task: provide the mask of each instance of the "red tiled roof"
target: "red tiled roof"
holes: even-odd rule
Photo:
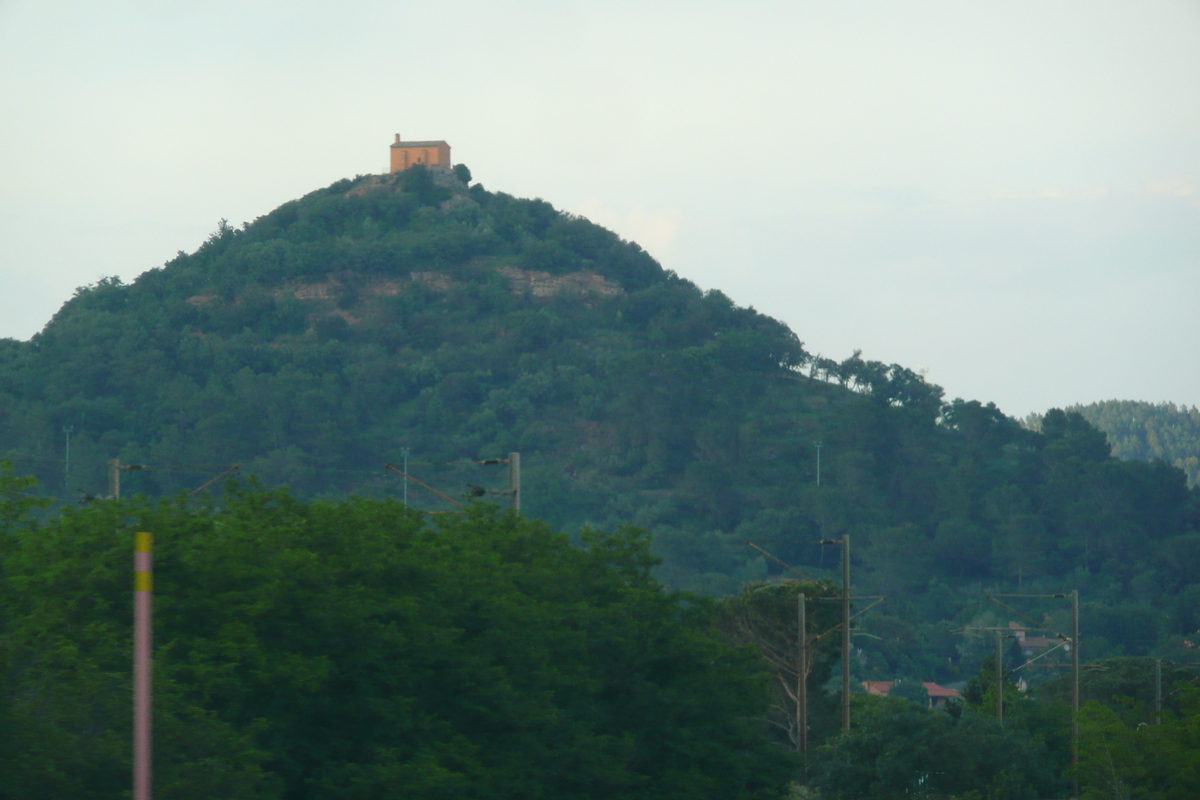
[[[947,698],[954,698],[962,696],[958,690],[941,686],[933,682],[921,682],[928,696],[932,698],[942,697]],[[874,695],[887,696],[895,684],[895,681],[862,681],[862,685],[869,694]]]

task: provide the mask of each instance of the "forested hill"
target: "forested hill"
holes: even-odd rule
[[[1076,411],[1091,423],[1105,433],[1113,448],[1113,455],[1122,459],[1160,460],[1180,468],[1187,474],[1189,484],[1195,486],[1200,480],[1200,409],[1167,403],[1110,400],[1072,407],[1066,410]]]
[[[819,575],[837,559],[813,540],[851,534],[856,585],[890,598],[867,624],[874,634],[855,667],[863,677],[949,679],[978,666],[978,654],[948,631],[984,613],[986,588],[1081,589],[1092,654],[1146,654],[1200,628],[1200,503],[1178,468],[1112,459],[1105,437],[1077,414],[1050,412],[1039,434],[978,402],[944,402],[941,390],[906,368],[851,358],[839,363],[811,356],[786,326],[665,271],[637,245],[538,200],[522,200],[417,168],[404,173],[342,181],[281,207],[240,229],[223,224],[202,246],[125,285],[113,279],[80,290],[31,342],[3,341],[0,357],[0,456],[40,478],[41,490],[73,503],[106,493],[105,464],[111,458],[148,468],[123,472],[124,493],[166,494],[193,489],[234,463],[267,485],[286,484],[301,496],[400,495],[403,484],[383,463],[399,463],[406,447],[413,475],[455,498],[475,486],[498,491],[503,476],[471,462],[522,452],[524,512],[569,530],[632,522],[652,532],[662,578],[674,586],[722,594],[784,568],[744,544],[749,539],[797,567]],[[447,502],[411,483],[409,499],[418,509],[447,510]],[[70,467],[65,467],[65,430],[70,431]]]

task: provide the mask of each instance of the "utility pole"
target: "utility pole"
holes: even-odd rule
[[[799,751],[806,754],[807,748],[807,664],[808,659],[807,648],[806,601],[804,593],[799,593],[797,600],[799,641],[797,691],[797,724],[798,728],[797,745]]]
[[[997,689],[996,694],[996,719],[999,725],[1003,725],[1003,685],[1004,677],[1002,640],[1003,634],[1001,630],[996,630],[996,685]]]
[[[850,729],[850,587],[850,538],[848,534],[844,534],[841,540],[827,539],[818,540],[818,544],[825,545],[841,544],[842,554],[842,591],[840,599],[842,608],[841,620],[842,640],[841,656],[842,664],[842,729],[844,733]]]
[[[1155,658],[1155,725],[1162,725],[1161,711],[1162,705],[1162,658]]]
[[[108,477],[109,495],[110,499],[119,499],[121,488],[121,471],[140,470],[148,469],[148,465],[140,464],[122,464],[119,459],[110,459],[108,463]],[[204,484],[201,490],[216,480]],[[190,493],[193,495],[200,491],[200,488]],[[223,477],[228,471],[217,477]]]
[[[842,732],[848,732],[850,728],[850,574],[850,538],[848,534],[844,534],[842,538],[842,570],[843,574],[842,597]]]
[[[1070,646],[1072,674],[1071,702],[1072,706],[1072,766],[1078,765],[1079,745],[1079,685],[1080,681],[1079,630],[1079,594],[1077,588],[1069,594],[1040,595],[1036,594],[988,594],[988,599],[1013,611],[1018,611],[1000,601],[999,597],[1069,599],[1071,603],[1071,630],[1069,638],[1058,634],[1059,639],[1066,639]],[[1074,779],[1074,794],[1078,796],[1078,780]]]
[[[152,534],[148,532],[136,532],[135,538],[134,581],[134,665],[133,800],[151,800],[151,709],[152,699],[151,676],[152,640],[151,608],[152,594]]]
[[[813,602],[826,601],[839,601],[842,605],[842,623],[816,636],[815,641],[841,628],[843,632],[843,730],[847,730],[849,725],[849,620],[849,600],[854,599],[872,599],[876,601],[860,611],[856,616],[863,614],[885,600],[886,596],[849,597],[849,535],[844,535],[841,540],[831,539],[822,539],[811,542],[822,546],[841,544],[843,551],[843,590],[841,596],[815,597]],[[797,682],[794,697],[799,730],[796,740],[797,750],[807,752],[807,721],[808,717],[807,698],[807,678],[809,662],[806,604],[807,598],[804,593],[797,593],[797,613],[798,627]],[[805,575],[753,542],[745,541],[749,545],[802,578],[809,580]],[[773,652],[769,659],[774,666],[786,668],[786,658],[780,659]]]
[[[510,499],[510,508],[516,512],[520,511],[520,452],[510,452],[508,463],[508,491]]]
[[[1079,662],[1080,664],[1078,589],[1073,589],[1070,596],[1072,607],[1071,638],[1072,673],[1072,767],[1076,768],[1078,764],[1079,752]],[[1076,776],[1073,780],[1073,796],[1078,796],[1078,780]]]
[[[821,461],[821,454],[822,442],[819,441],[814,443],[817,453],[817,460],[816,464],[817,468],[816,477],[816,485],[820,487]]]

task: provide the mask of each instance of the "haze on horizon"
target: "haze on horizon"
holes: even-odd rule
[[[444,139],[489,189],[544,199],[638,241],[668,269],[789,323],[811,352],[840,359],[861,347],[866,358],[921,368],[951,396],[995,402],[1009,415],[1113,398],[1200,404],[1200,370],[1193,352],[1200,329],[1200,3],[1177,0],[967,4],[944,2],[793,3],[447,2],[425,7],[368,1],[340,7],[308,2],[90,4],[0,0],[0,273],[0,336],[27,338],[40,330],[75,288],[112,274],[127,281],[202,242],[223,217],[238,225],[338,178],[384,171],[391,137]]]

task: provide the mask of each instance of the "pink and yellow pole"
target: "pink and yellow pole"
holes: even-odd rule
[[[152,533],[138,531],[135,535],[134,581],[134,719],[133,742],[133,800],[151,800],[151,705],[152,701],[151,680],[152,631],[151,622],[152,576]]]

